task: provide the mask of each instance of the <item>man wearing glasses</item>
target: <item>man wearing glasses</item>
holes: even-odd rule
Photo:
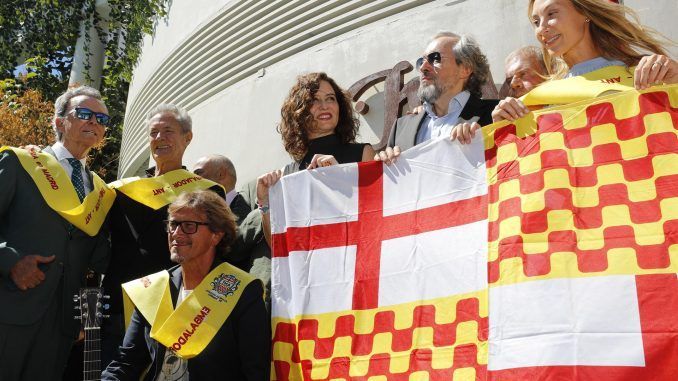
[[[103,280],[103,286],[110,299],[109,319],[104,319],[102,327],[102,365],[106,366],[115,354],[124,336],[123,304],[121,284],[151,273],[170,268],[173,264],[170,260],[167,236],[163,222],[167,216],[167,206],[179,195],[188,191],[211,189],[224,198],[224,190],[219,184],[199,177],[185,169],[183,162],[184,153],[192,139],[192,119],[185,110],[173,104],[162,104],[157,106],[148,113],[146,118],[149,147],[155,166],[147,170],[144,177],[140,178],[125,179],[113,185],[117,191],[115,201],[109,215],[112,254],[110,264]]]
[[[168,220],[164,223],[167,230],[165,235],[169,245],[168,257],[180,266],[148,275],[122,285],[128,300],[135,307],[120,350],[102,375],[102,380],[138,380],[148,370],[143,380],[173,381],[178,380],[268,380],[270,376],[270,321],[264,305],[262,283],[243,271],[225,262],[225,256],[236,237],[236,226],[233,215],[223,198],[210,191],[197,191],[183,194],[168,207]]]
[[[498,101],[481,99],[483,86],[490,77],[488,61],[477,44],[471,37],[447,32],[442,32],[435,35],[427,46],[423,55],[415,63],[419,72],[420,84],[418,94],[425,111],[415,115],[406,115],[397,120],[390,133],[388,147],[375,155],[375,160],[383,161],[390,165],[401,152],[416,145],[441,136],[451,136],[454,125],[466,122],[477,122],[482,125],[492,123],[491,112]]]
[[[109,257],[109,248],[106,230],[101,227],[114,195],[98,177],[87,170],[86,160],[89,150],[101,142],[110,118],[99,91],[85,86],[68,90],[56,100],[53,124],[57,143],[39,153],[4,147],[0,153],[0,307],[0,380],[60,380],[71,347],[79,330],[79,323],[73,317],[73,296],[84,283],[87,268],[103,272]]]

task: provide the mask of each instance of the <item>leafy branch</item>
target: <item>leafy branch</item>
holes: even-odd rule
[[[1,0],[0,5],[0,88],[3,92],[0,106],[19,107],[25,93],[30,90],[40,93],[42,99],[52,101],[67,88],[76,44],[81,27],[86,31],[94,27],[100,40],[105,46],[105,64],[101,81],[101,91],[112,118],[112,125],[108,130],[105,144],[93,152],[90,165],[109,181],[117,177],[117,167],[127,95],[133,71],[141,55],[144,35],[153,34],[157,19],[165,17],[171,0],[109,0],[110,14],[106,19],[96,12],[96,0]],[[7,123],[16,123],[16,118],[0,119],[0,129],[17,134],[19,144],[34,143],[45,144],[49,142],[32,140],[37,138],[50,139],[49,134],[21,136],[20,131],[26,131]],[[44,128],[51,132],[48,119],[36,118],[35,123],[44,124]],[[16,73],[16,67],[23,65],[23,73]],[[87,42],[85,50],[86,56],[90,55]],[[88,43],[93,37],[88,34],[85,38]],[[89,58],[84,67],[89,70]],[[33,99],[31,105],[35,106]]]

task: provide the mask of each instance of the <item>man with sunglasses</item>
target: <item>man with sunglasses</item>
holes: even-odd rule
[[[187,170],[183,163],[184,152],[192,140],[192,119],[185,109],[173,104],[160,104],[148,112],[146,120],[149,149],[155,165],[148,169],[143,177],[139,178],[124,179],[113,185],[116,189],[116,198],[108,217],[111,235],[111,260],[103,281],[104,290],[110,297],[109,319],[103,321],[101,330],[102,344],[101,360],[103,367],[107,365],[116,353],[124,335],[123,302],[121,284],[151,273],[172,267],[164,224],[167,214],[167,207],[178,195],[190,191],[208,189],[218,193],[222,198],[226,195],[222,186],[216,183],[199,177]]]
[[[491,112],[498,101],[481,99],[483,87],[490,77],[489,68],[486,58],[475,41],[471,37],[447,32],[442,32],[435,35],[427,46],[423,55],[417,61],[416,66],[419,73],[420,83],[418,94],[425,111],[415,115],[406,115],[397,120],[390,132],[388,147],[375,155],[375,160],[383,161],[390,165],[401,152],[416,145],[441,136],[451,136],[454,126],[466,122],[477,122],[483,125],[492,123]]]
[[[165,237],[169,244],[168,258],[180,265],[124,284],[125,293],[134,310],[120,350],[102,375],[102,380],[138,380],[145,373],[143,380],[268,380],[270,376],[270,320],[264,305],[262,283],[243,271],[225,262],[225,255],[236,236],[234,216],[223,198],[210,191],[197,191],[183,194],[169,206]]]
[[[97,90],[84,86],[68,90],[56,100],[53,124],[57,142],[39,153],[4,147],[0,155],[0,306],[0,380],[60,380],[71,347],[81,326],[73,317],[73,295],[83,286],[87,269],[104,272],[110,251],[106,229],[101,227],[113,197],[112,191],[106,188],[100,179],[87,170],[86,161],[89,150],[103,140],[106,127],[109,121],[108,111]],[[98,220],[96,228],[90,230],[92,219],[78,213],[101,201],[94,219]]]

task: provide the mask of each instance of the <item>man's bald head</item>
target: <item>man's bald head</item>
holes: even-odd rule
[[[198,160],[194,166],[193,171],[196,174],[204,178],[211,180],[220,184],[224,187],[227,193],[234,189],[237,181],[237,177],[235,168],[231,160],[222,155],[213,154],[203,157]]]

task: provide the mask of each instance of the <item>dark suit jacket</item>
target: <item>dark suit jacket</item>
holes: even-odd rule
[[[163,221],[167,219],[168,205],[155,210],[132,199],[121,192],[117,192],[115,201],[108,215],[108,219],[111,233],[112,256],[110,264],[103,281],[103,286],[106,292],[110,297],[110,313],[119,315],[123,312],[121,284],[161,270],[170,268],[175,265],[170,259],[167,237]],[[216,185],[210,189],[224,197],[223,187]],[[151,178],[153,172],[149,171],[147,175]]]
[[[262,297],[263,292],[261,282],[253,281],[245,289],[232,312],[215,336],[201,354],[187,361],[190,380],[208,381],[213,380],[233,380],[264,381],[270,378],[270,353],[271,347],[270,322]],[[148,366],[150,367],[144,379],[148,381],[155,380],[162,369],[166,348],[150,337],[150,325],[139,312],[135,310],[120,350],[115,359],[102,374],[102,380],[138,380]],[[181,267],[177,266],[170,270],[170,289],[173,301],[176,302],[182,279]]]
[[[399,146],[403,151],[416,145],[416,137],[419,130],[426,115],[425,111],[415,115],[406,115],[396,120],[396,121],[389,134],[388,147]],[[497,104],[499,100],[483,100],[471,94],[456,123],[471,122],[477,122],[482,126],[487,125],[492,123],[491,112]]]
[[[107,236],[107,230],[104,225],[96,236],[91,237],[73,226],[47,205],[34,182],[21,165],[13,152],[6,151],[0,154],[0,307],[0,324],[21,325],[31,325],[43,316],[53,298],[60,298],[63,309],[62,324],[65,333],[75,335],[79,327],[79,323],[73,319],[72,297],[85,283],[85,273],[88,268],[101,272],[105,270],[110,251]],[[18,260],[27,255],[56,256],[53,262],[41,266],[46,278],[40,285],[26,291],[20,291],[9,277],[9,271]],[[54,154],[48,147],[45,152]],[[57,294],[57,290],[61,290],[61,294]]]
[[[140,203],[130,198],[121,192],[117,192],[116,198],[108,216],[111,233],[112,259],[103,281],[106,293],[110,295],[110,313],[115,314],[121,314],[123,310],[121,284],[154,272],[169,268],[175,265],[170,259],[167,237],[163,224],[163,220],[167,219],[167,206],[155,210]]]
[[[258,278],[264,283],[266,290],[266,302],[267,308],[270,312],[271,261],[271,251],[264,237],[261,219],[261,214],[256,204],[256,179],[245,184],[239,193],[243,199],[252,209],[243,220],[238,227],[238,234],[230,252],[227,256],[230,263]]]
[[[244,219],[245,219],[252,209],[241,194],[238,192],[231,202],[229,206],[231,210],[236,216],[236,224],[240,225]]]
[[[270,259],[270,250],[264,238],[261,215],[256,204],[256,179],[246,184],[240,191],[239,195],[243,202],[247,204],[251,209],[240,222],[238,228],[238,233],[235,242],[231,245],[231,250],[227,255],[228,262],[245,271],[251,271],[252,266],[254,261],[259,258],[266,257]],[[270,268],[268,278],[260,278],[264,282],[270,282]]]

